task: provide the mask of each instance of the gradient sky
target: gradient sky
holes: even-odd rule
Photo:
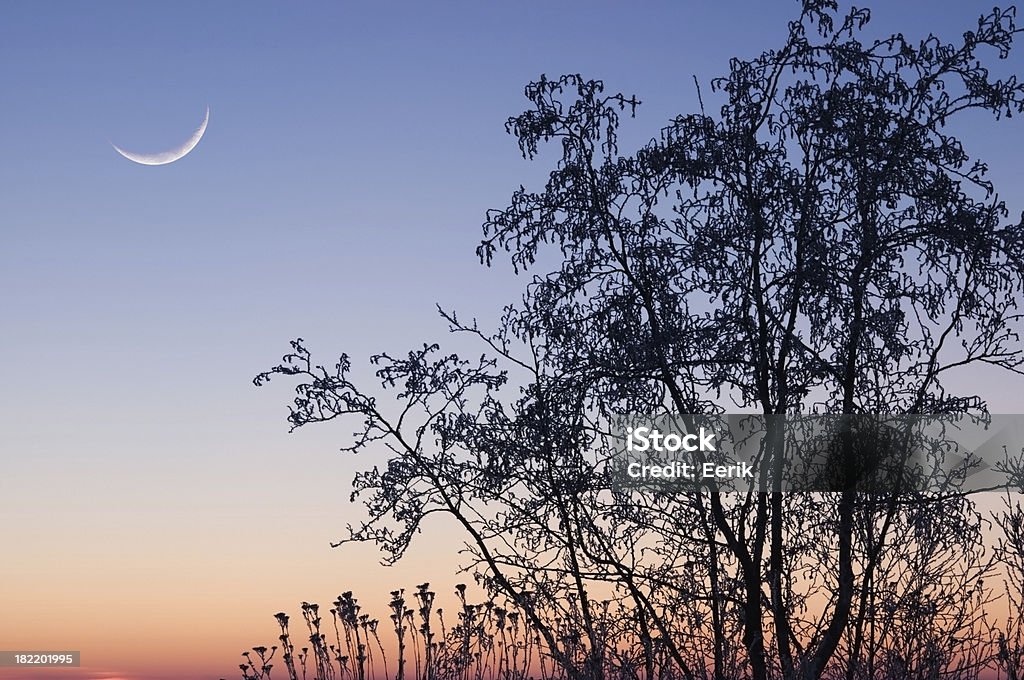
[[[335,452],[349,430],[325,427],[288,435],[284,419],[290,388],[254,389],[251,377],[275,363],[292,337],[303,336],[323,360],[347,350],[359,365],[376,350],[400,351],[444,335],[433,309],[435,301],[488,321],[522,286],[505,267],[482,269],[473,254],[485,210],[502,206],[518,184],[537,185],[547,167],[523,161],[502,123],[525,107],[521,88],[542,73],[580,72],[643,100],[637,119],[626,124],[623,152],[653,136],[671,116],[696,109],[692,75],[704,82],[725,71],[728,59],[778,45],[795,1],[648,2],[210,3],[52,2],[0,2],[0,290],[0,385],[0,649],[80,648],[88,667],[73,677],[194,680],[234,676],[239,651],[276,638],[272,614],[308,600],[326,604],[342,591],[352,589],[380,617],[390,589],[430,580],[450,590],[457,540],[442,527],[401,566],[385,571],[370,548],[332,550],[328,545],[359,512],[346,501],[354,461]],[[960,34],[993,2],[876,2],[874,30]],[[1024,129],[1016,120],[997,126],[981,119],[966,137],[1018,211]],[[158,151],[181,143],[199,123],[206,106],[212,110],[207,134],[192,155],[168,167],[142,167],[117,156],[110,143],[135,151]],[[992,411],[1021,412],[1020,382],[992,382]],[[1022,72],[1024,50],[1008,66]]]

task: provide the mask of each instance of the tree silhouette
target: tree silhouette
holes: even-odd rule
[[[981,162],[972,158],[951,127],[973,110],[1001,118],[1024,110],[1024,84],[993,76],[984,61],[1008,56],[1016,34],[1015,11],[995,9],[954,44],[936,38],[863,40],[868,9],[841,15],[832,0],[805,0],[783,46],[749,60],[735,59],[709,90],[719,109],[680,115],[635,154],[620,155],[616,129],[639,103],[634,97],[604,94],[602,82],[569,75],[528,84],[529,109],[506,123],[525,157],[534,158],[542,144],[557,143],[562,153],[541,191],[516,190],[508,207],[488,213],[478,255],[487,265],[503,254],[523,273],[558,255],[556,268],[530,277],[521,303],[508,307],[493,333],[442,310],[453,332],[473,335],[485,354],[470,360],[429,343],[404,355],[372,357],[390,402],[352,382],[347,355],[330,368],[316,365],[300,338],[280,365],[257,377],[257,385],[278,374],[300,378],[290,420],[293,428],[349,415],[364,424],[347,450],[388,449],[390,460],[356,476],[353,496],[365,504],[369,517],[343,541],[374,541],[392,562],[400,558],[428,515],[447,514],[462,528],[479,581],[522,613],[567,677],[800,678],[969,677],[1018,651],[994,643],[984,619],[985,604],[996,596],[982,585],[996,567],[984,546],[984,520],[965,491],[932,493],[906,487],[867,494],[850,485],[835,493],[683,491],[615,488],[606,468],[614,447],[610,424],[623,413],[715,414],[733,409],[764,414],[986,414],[984,395],[954,394],[945,387],[947,375],[981,364],[1021,372],[1018,301],[1024,288],[1024,224],[1009,217]],[[1020,511],[1006,515],[1004,561],[1019,566]],[[787,464],[780,446],[769,444],[764,460],[779,475]],[[847,436],[840,454],[852,457],[854,442]]]

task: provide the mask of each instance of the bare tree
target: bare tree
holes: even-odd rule
[[[446,513],[462,527],[480,581],[523,613],[568,677],[798,678],[973,677],[993,659],[980,632],[991,562],[981,542],[981,519],[966,493],[929,494],[906,487],[868,495],[852,487],[828,494],[681,492],[616,488],[609,482],[610,422],[623,413],[710,414],[737,408],[765,414],[986,414],[983,395],[953,395],[945,386],[946,375],[981,363],[1021,372],[1018,301],[1024,280],[1024,225],[1010,219],[981,162],[973,159],[947,126],[972,110],[1005,116],[1024,111],[1024,84],[992,76],[984,60],[1008,55],[1017,32],[1014,10],[994,9],[953,45],[935,38],[863,40],[867,9],[840,15],[832,0],[806,0],[783,45],[752,60],[735,59],[708,94],[719,108],[678,116],[641,150],[621,156],[615,135],[621,118],[640,104],[634,97],[604,94],[602,83],[574,75],[532,82],[524,91],[532,107],[506,124],[528,159],[545,143],[559,143],[562,155],[541,191],[517,190],[507,208],[488,213],[478,254],[485,264],[506,252],[518,271],[531,270],[547,250],[558,249],[561,266],[530,278],[521,303],[509,307],[493,334],[444,311],[453,332],[475,335],[485,354],[472,361],[427,344],[403,357],[375,356],[379,376],[398,411],[350,379],[347,355],[331,369],[316,365],[302,341],[256,384],[280,374],[300,378],[290,418],[293,428],[350,415],[364,423],[348,450],[388,449],[389,461],[357,475],[354,492],[370,515],[345,541],[373,541],[397,561],[429,514]],[[778,437],[764,458],[780,475],[786,463]]]
[[[1012,480],[1012,490],[1017,493],[1017,501],[1009,491],[1005,500],[1005,512],[998,517],[997,524],[1001,534],[996,552],[999,562],[1004,568],[1002,574],[1007,603],[1008,615],[1006,621],[994,627],[997,648],[996,653],[998,665],[1009,680],[1019,680],[1024,677],[1024,506],[1019,499],[1024,492],[1024,460],[1008,458],[1006,469]]]

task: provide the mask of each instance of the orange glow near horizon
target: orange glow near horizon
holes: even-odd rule
[[[470,602],[482,599],[468,575],[455,574],[460,541],[453,528],[438,523],[425,527],[431,538],[415,541],[407,559],[391,569],[376,565],[377,554],[371,546],[327,547],[324,530],[295,530],[292,550],[269,551],[248,565],[223,557],[238,547],[222,535],[224,553],[201,552],[173,555],[174,550],[158,550],[159,540],[141,546],[133,558],[103,561],[102,546],[97,546],[92,558],[71,564],[54,549],[47,569],[32,571],[28,562],[15,561],[0,589],[6,612],[0,620],[0,649],[72,649],[82,651],[82,669],[34,669],[28,677],[21,669],[0,669],[0,680],[102,680],[212,680],[239,677],[240,653],[257,645],[276,646],[280,631],[273,617],[278,610],[289,614],[293,644],[300,649],[307,636],[300,609],[301,601],[318,602],[324,620],[323,629],[334,637],[328,610],[339,593],[352,590],[364,612],[380,621],[380,636],[390,658],[394,658],[395,636],[388,620],[390,591],[404,588],[408,606],[416,608],[413,594],[418,583],[429,582],[437,595],[434,608],[443,607],[449,627],[456,615],[455,583],[470,583]],[[992,614],[1000,618],[1007,615],[1005,601],[992,605]],[[989,510],[998,507],[999,499],[989,496],[984,504]],[[329,527],[327,517],[311,524]],[[161,538],[174,544],[174,537],[163,534]],[[279,651],[274,668],[282,668]]]

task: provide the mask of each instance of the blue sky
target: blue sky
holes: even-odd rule
[[[377,349],[401,350],[444,335],[433,308],[436,301],[488,319],[523,285],[503,267],[485,271],[473,256],[485,210],[502,207],[516,186],[541,182],[551,155],[534,164],[523,161],[502,123],[525,107],[521,88],[542,73],[580,72],[643,100],[636,120],[625,123],[623,152],[657,134],[669,117],[696,109],[692,75],[705,83],[725,71],[731,56],[752,56],[779,43],[796,2],[430,2],[416,3],[42,2],[0,3],[0,243],[0,357],[0,447],[5,453],[0,485],[0,516],[34,519],[0,531],[0,539],[23,545],[23,557],[0,590],[0,611],[46,559],[87,564],[91,549],[67,534],[107,525],[111,513],[124,513],[123,531],[100,532],[114,556],[130,556],[145,526],[164,526],[172,554],[195,560],[212,545],[226,546],[251,520],[294,533],[297,561],[330,560],[327,541],[336,538],[348,511],[341,493],[354,466],[334,453],[343,431],[285,434],[286,389],[256,391],[249,382],[302,334],[324,359],[346,349],[358,364]],[[970,26],[992,2],[875,2],[875,31],[915,33],[923,25],[951,38]],[[998,127],[982,119],[965,135],[1014,209],[1021,210],[1023,129],[1016,119]],[[177,145],[199,124],[206,106],[211,110],[208,132],[192,155],[167,167],[142,167],[117,156],[110,142],[134,151],[157,151]],[[993,411],[1019,411],[1019,382],[996,385]],[[267,614],[317,594],[299,588],[256,607]],[[70,542],[65,554],[42,544],[41,531]],[[275,525],[281,506],[311,523]],[[276,577],[269,565],[252,573],[253,583]],[[206,522],[223,533],[191,533]],[[1007,67],[1021,71],[1023,51]]]

